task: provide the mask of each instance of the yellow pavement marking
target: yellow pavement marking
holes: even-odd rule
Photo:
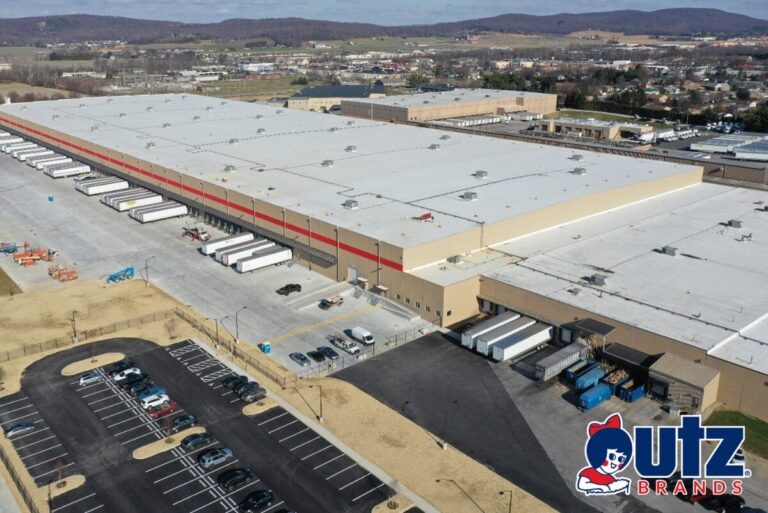
[[[300,335],[311,332],[324,327],[338,321],[340,321],[354,317],[363,313],[371,311],[377,308],[377,306],[369,305],[364,307],[337,315],[314,324],[301,327],[288,331],[275,337],[270,338],[269,341],[273,344],[288,339],[300,336]]]

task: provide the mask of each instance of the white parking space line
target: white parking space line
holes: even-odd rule
[[[104,398],[98,399],[94,401],[86,403],[89,405],[89,406],[103,401],[115,398],[117,396],[110,396]]]
[[[101,381],[80,387],[77,389],[77,393],[91,388],[100,385],[109,385],[103,380],[101,380]]]
[[[111,418],[124,413],[129,412],[135,413],[135,412],[134,408],[129,406],[128,408],[119,411],[99,418],[99,420],[103,421],[109,418]]]
[[[108,387],[98,391],[83,395],[82,398],[90,397],[91,396],[108,391],[110,391],[112,390]]]
[[[301,434],[307,431],[309,431],[310,427],[305,427],[305,428],[284,438],[279,440],[279,443],[281,443],[292,438]]]
[[[54,436],[56,435],[52,435],[50,436],[34,442],[31,442],[27,444],[22,446],[16,447],[15,448],[17,452],[23,449],[51,439],[56,437]]]
[[[202,353],[182,360],[177,360],[180,362],[178,363],[184,364],[184,362],[190,361],[194,359],[202,357],[207,355],[208,354],[204,352],[200,352]]]
[[[10,420],[0,423],[0,425],[5,425],[18,420],[32,416],[33,416],[39,413],[36,411],[32,413],[30,413],[19,417],[13,418],[15,419]]]
[[[258,513],[267,513],[284,504],[286,502],[281,500],[266,509],[258,511],[260,512]],[[236,505],[227,510],[223,513],[231,513],[239,510],[239,505]]]
[[[184,458],[193,454],[211,447],[218,444],[218,440],[213,442],[188,453],[185,453],[173,459],[169,460],[149,469],[145,470],[145,473],[148,473],[168,464],[178,461]]]
[[[272,430],[268,432],[268,434],[272,434],[272,433],[280,430],[286,427],[298,422],[298,419],[295,419],[290,422]]]
[[[287,411],[284,412],[276,416],[262,422],[258,423],[258,426],[261,426],[270,422],[277,419],[289,414]]]
[[[232,404],[241,400],[240,399],[239,397],[237,398],[236,398],[230,401],[230,404]]]
[[[352,468],[356,466],[357,466],[357,464],[353,462],[352,464],[345,468],[327,477],[326,480],[329,480]]]
[[[93,494],[88,495],[76,500],[64,505],[58,507],[51,510],[53,512],[59,511],[75,504],[82,501],[90,498],[96,495],[96,493],[91,493]]]
[[[59,471],[74,465],[74,462],[69,462],[71,463],[66,464],[61,467],[54,469],[50,470],[46,472],[33,477],[34,480],[36,480],[43,476]]]
[[[341,491],[354,484],[371,475],[371,473],[366,473],[366,474],[345,485],[338,489]]]
[[[142,421],[141,417],[136,416],[132,416],[131,418],[120,421],[117,422],[106,426],[109,430],[110,429],[118,425],[123,424],[132,420],[137,420]],[[142,425],[144,425],[143,422]]]
[[[28,397],[25,396],[25,397],[4,403],[1,406],[0,404],[0,414],[4,413],[1,410],[8,405],[16,403],[21,401],[28,400]]]
[[[341,453],[335,457],[313,468],[313,470],[317,470],[322,467],[344,456],[344,453]]]
[[[300,457],[300,461],[304,461],[334,446],[330,444],[308,455],[301,458]]]
[[[297,446],[290,449],[288,450],[293,451],[311,443],[321,438],[320,435],[317,436]]]
[[[169,493],[182,487],[194,482],[198,481],[202,478],[210,475],[219,471],[220,470],[232,465],[240,460],[234,460],[227,463],[219,466],[209,472],[205,473],[201,475],[196,475],[195,478],[180,484],[172,488],[163,491],[164,495]],[[187,470],[192,470],[193,467],[188,467]]]
[[[31,433],[26,434],[13,439],[15,441],[21,440],[22,439],[39,433],[50,429],[49,427],[44,427],[46,428],[39,429]]]
[[[125,404],[128,401],[122,401],[122,400],[108,406],[98,408],[98,409],[93,410],[94,414],[104,410],[112,408],[119,405]]]
[[[150,435],[157,435],[159,434],[155,431],[150,431],[146,433],[133,438],[120,443],[122,444],[120,445],[126,445],[130,443]],[[161,436],[157,436],[158,439],[162,438]]]
[[[213,504],[220,501],[221,499],[226,498],[244,489],[257,484],[261,480],[257,479],[246,484],[240,487],[236,490],[228,493],[217,499],[195,509],[187,513],[195,513],[200,510],[204,509]],[[174,506],[188,499],[205,492],[218,485],[214,485],[214,486],[207,488],[185,498],[173,503]]]
[[[68,455],[70,453],[66,452],[57,456],[44,461],[27,467],[28,470],[36,467],[63,457]]]
[[[48,451],[62,446],[61,442],[58,444],[54,445],[47,448],[28,455],[22,457],[19,459],[23,460]],[[17,452],[18,454],[18,449]]]
[[[386,485],[382,483],[377,486],[352,499],[353,503],[371,493]]]
[[[104,505],[102,504],[100,505],[95,507],[87,510],[82,513],[90,513],[95,511],[104,507]]]
[[[222,394],[220,394],[222,397],[230,394],[233,394],[233,391],[230,390]]]
[[[194,474],[192,466],[186,466],[187,462],[180,462],[185,466],[181,469],[177,471],[160,478],[152,482],[155,484],[159,483],[174,476],[184,472],[190,472]]]
[[[7,411],[0,413],[0,414],[4,415],[10,413],[11,413],[34,406],[33,405],[32,403],[28,404],[28,405],[17,408]]]

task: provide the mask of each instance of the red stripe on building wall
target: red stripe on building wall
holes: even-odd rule
[[[16,127],[38,136],[110,163],[186,192],[192,193],[238,211],[251,215],[275,225],[282,226],[286,229],[332,246],[337,246],[337,241],[321,234],[313,233],[309,230],[293,224],[287,223],[266,214],[253,211],[251,209],[212,194],[194,188],[175,181],[169,180],[164,176],[158,175],[152,172],[113,158],[109,157],[56,137],[0,116],[0,122]],[[399,271],[403,270],[402,264],[385,258],[380,258],[375,254],[344,243],[338,242],[338,248],[344,251],[381,264]]]

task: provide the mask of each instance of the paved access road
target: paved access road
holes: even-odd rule
[[[169,396],[179,404],[180,410],[167,418],[187,413],[195,415],[214,437],[211,447],[230,447],[234,453],[234,460],[213,471],[204,471],[195,464],[201,448],[189,454],[179,448],[141,461],[132,459],[132,450],[165,437],[163,418],[158,422],[148,417],[134,401],[108,379],[81,388],[74,377],[63,377],[60,372],[66,364],[90,357],[90,347],[81,347],[50,356],[32,365],[22,378],[22,393],[0,400],[0,422],[16,421],[17,416],[24,415],[23,421],[38,422],[40,428],[14,442],[21,455],[47,475],[61,467],[65,472],[86,474],[87,485],[55,499],[53,511],[60,513],[87,513],[98,511],[113,513],[159,512],[224,513],[237,511],[237,505],[247,493],[261,489],[271,489],[276,497],[271,507],[261,509],[258,513],[276,513],[283,510],[304,513],[368,513],[374,505],[386,499],[392,491],[303,423],[278,407],[251,418],[242,414],[243,403],[219,385],[221,379],[231,373],[224,364],[188,340],[165,349],[138,339],[116,339],[99,343],[99,351],[123,353],[167,390]],[[216,477],[222,469],[249,467],[255,476],[254,480],[229,494],[217,486]],[[327,471],[342,464],[346,467],[332,477]],[[292,423],[275,431],[280,418]],[[38,448],[27,444],[37,442]]]

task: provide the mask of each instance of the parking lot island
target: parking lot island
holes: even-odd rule
[[[61,372],[63,376],[73,376],[104,366],[123,360],[126,356],[121,353],[106,353],[104,354],[98,354],[86,359],[72,363],[63,368]]]
[[[205,428],[200,426],[195,426],[173,434],[166,438],[157,440],[138,448],[133,451],[132,455],[134,459],[141,460],[147,459],[152,457],[172,450],[180,446],[182,440],[187,436],[194,434],[205,432]]]

